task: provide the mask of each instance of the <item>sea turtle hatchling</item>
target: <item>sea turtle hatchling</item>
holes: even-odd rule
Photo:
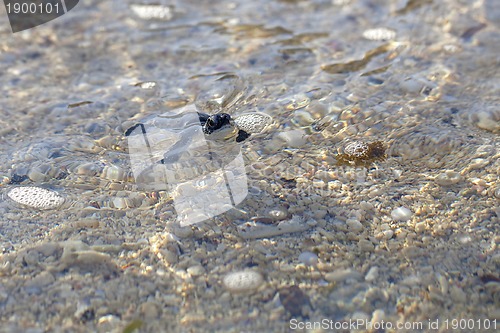
[[[176,179],[180,181],[192,178],[197,174],[204,174],[201,169],[205,168],[207,172],[213,171],[230,162],[240,151],[239,143],[243,142],[253,134],[262,132],[266,126],[271,123],[271,117],[261,113],[247,113],[234,118],[226,113],[207,114],[199,112],[194,105],[190,105],[158,115],[150,116],[129,128],[125,133],[133,172],[137,176],[150,167],[157,164],[168,165],[177,171]]]
[[[242,201],[248,193],[244,163],[238,143],[242,142],[252,134],[264,129],[270,121],[270,116],[258,113],[249,113],[234,119],[227,113],[218,113],[211,115],[198,112],[194,104],[183,108],[145,119],[126,131],[132,172],[138,187],[147,190],[168,190],[174,202],[175,210],[182,225],[195,223],[220,214]]]
[[[99,141],[83,135],[73,136],[60,135],[32,142],[23,149],[14,150],[11,156],[12,167],[8,174],[11,184],[50,185],[78,188],[123,188],[133,191],[170,189],[186,181],[199,179],[208,174],[229,166],[236,170],[232,163],[240,154],[240,144],[254,134],[262,132],[272,121],[271,117],[263,113],[253,112],[234,117],[226,113],[207,114],[198,111],[195,105],[188,105],[182,108],[144,118],[126,130],[124,140],[117,139],[117,147],[111,149],[103,148]],[[163,177],[158,179],[158,170],[163,170]],[[113,204],[104,203],[105,206],[113,207]],[[170,186],[166,186],[166,179]]]

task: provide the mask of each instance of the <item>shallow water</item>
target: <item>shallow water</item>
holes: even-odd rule
[[[327,319],[339,324],[360,318],[373,323],[423,323],[410,331],[451,331],[452,319],[475,319],[474,326],[461,331],[480,331],[479,324],[500,322],[499,181],[500,116],[499,99],[500,8],[492,0],[470,1],[325,1],[212,1],[204,6],[195,1],[156,1],[152,18],[139,1],[83,1],[66,15],[40,27],[12,35],[3,7],[0,11],[0,142],[2,149],[0,156],[0,243],[3,249],[0,268],[0,331],[122,331],[131,323],[142,323],[141,331],[225,331],[230,332],[289,331],[291,319],[316,322]],[[129,174],[130,165],[122,134],[139,120],[192,104],[204,113],[226,112],[234,116],[256,111],[271,115],[275,124],[241,144],[249,185],[249,196],[233,210],[188,228],[178,227],[171,193],[139,190]],[[40,211],[17,205],[5,195],[12,187],[34,185],[57,191],[67,200],[60,209]],[[350,142],[383,142],[387,158],[368,160],[361,165],[336,162]],[[262,284],[237,293],[223,283],[228,273],[248,269],[259,272]],[[298,259],[304,251],[317,254],[314,264]],[[397,207],[406,207],[412,216],[402,216]],[[437,330],[431,329],[429,320],[439,323]]]

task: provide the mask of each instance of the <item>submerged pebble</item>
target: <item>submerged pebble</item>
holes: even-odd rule
[[[434,181],[439,185],[444,186],[448,186],[456,184],[462,181],[463,177],[459,173],[452,170],[446,170],[446,171],[442,173],[435,177]]]
[[[232,272],[225,276],[223,280],[223,286],[231,292],[235,293],[244,292],[256,289],[263,284],[264,280],[261,274],[255,271],[249,270],[245,270],[241,271]]]
[[[40,209],[52,209],[56,208],[60,206],[65,202],[64,198],[60,196],[57,192],[38,187],[29,186],[27,187],[17,187],[10,190],[7,194],[8,197],[17,203],[26,206],[33,208]]]
[[[306,252],[303,252],[299,255],[298,260],[307,266],[316,266],[318,263],[318,256],[314,253],[308,251],[304,251]]]
[[[394,220],[399,221],[407,221],[411,218],[412,214],[412,213],[408,208],[404,207],[400,207],[395,209],[391,212],[391,216]]]
[[[139,18],[147,20],[162,20],[167,21],[173,18],[173,12],[171,7],[159,5],[142,5],[134,4],[130,6],[132,10]]]
[[[394,39],[396,35],[396,33],[394,30],[382,27],[378,28],[368,29],[363,32],[363,36],[365,39],[377,41],[385,41]]]
[[[306,132],[302,129],[296,129],[292,130],[284,131],[280,133],[276,136],[276,137],[283,141],[286,145],[287,147],[294,148],[298,148],[304,146],[307,142]]]
[[[303,219],[294,216],[290,220],[286,220],[282,221],[275,225],[266,225],[261,223],[253,222],[247,222],[240,226],[238,226],[239,236],[245,239],[252,239],[272,237],[289,233],[301,232],[308,229],[315,224],[313,221],[309,221],[305,222]]]

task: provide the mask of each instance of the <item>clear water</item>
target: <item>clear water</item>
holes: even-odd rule
[[[0,278],[0,331],[123,331],[128,324],[142,322],[141,332],[166,332],[225,331],[230,332],[289,331],[291,319],[316,322],[326,319],[339,323],[359,318],[374,322],[421,322],[423,327],[406,331],[449,331],[453,319],[475,319],[474,327],[462,331],[480,331],[478,325],[500,320],[499,256],[499,98],[500,8],[495,1],[363,1],[238,1],[160,1],[162,18],[141,18],[141,1],[84,1],[63,17],[31,30],[12,35],[2,6],[0,10],[0,168],[2,199],[0,206],[0,243],[2,247]],[[242,145],[250,187],[249,196],[234,210],[184,231],[177,227],[169,193],[139,191],[120,170],[128,170],[128,156],[122,148],[122,134],[139,119],[191,104],[208,113],[223,111],[235,115],[256,111],[268,113],[276,124]],[[12,186],[36,185],[54,189],[74,204],[55,211],[36,211],[14,205],[4,195]],[[361,167],[336,165],[336,156],[350,141],[384,142],[388,157]],[[276,213],[311,223],[300,232],[255,239],[240,238],[240,227],[252,221],[273,224]],[[227,273],[246,269],[258,270],[264,282],[260,288],[236,295],[222,285]],[[304,251],[318,254],[318,263],[310,267],[297,260]],[[13,175],[37,169],[38,174],[13,185]],[[390,214],[401,205],[412,211],[409,221]],[[69,241],[83,243],[72,260],[69,254]],[[152,81],[158,85],[149,90],[139,83]],[[439,320],[439,330],[431,330],[429,322]],[[290,291],[295,284],[303,293]]]

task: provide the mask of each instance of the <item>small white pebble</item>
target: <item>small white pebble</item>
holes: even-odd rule
[[[205,274],[205,269],[200,265],[194,265],[196,266],[192,266],[188,268],[187,267],[187,272],[192,276],[200,276],[204,274]]]
[[[349,280],[358,280],[361,278],[361,274],[358,272],[354,270],[350,269],[338,269],[336,270],[325,274],[325,280],[329,282],[343,282]]]
[[[318,263],[318,256],[312,252],[306,251],[304,252],[303,252],[299,255],[298,260],[303,263],[307,266],[316,266]]]
[[[385,314],[384,310],[378,309],[372,313],[371,325],[372,324],[373,326],[378,325],[383,322],[385,318]]]
[[[394,231],[392,230],[386,230],[382,231],[382,239],[388,240],[392,238],[394,234]]]
[[[173,15],[171,8],[167,6],[157,5],[140,5],[134,4],[130,6],[132,10],[139,18],[147,20],[152,20],[152,19],[168,21],[168,20],[172,19]]]
[[[426,223],[424,222],[419,222],[415,224],[415,230],[417,233],[421,233],[425,231],[426,229]]]
[[[250,291],[256,289],[262,285],[264,281],[262,275],[256,271],[248,270],[238,271],[230,273],[223,278],[223,284],[227,290],[234,293]]]
[[[395,209],[391,212],[391,216],[394,220],[399,221],[407,221],[411,218],[412,214],[412,213],[408,208],[404,207],[400,207]]]
[[[378,41],[391,40],[395,38],[396,34],[394,30],[382,27],[378,28],[368,29],[363,32],[363,36],[365,39]]]
[[[43,188],[30,186],[24,187],[16,187],[12,189],[7,193],[8,197],[17,203],[33,208],[42,209],[53,209],[58,207],[63,204],[65,200],[56,192],[49,190]]]
[[[293,129],[295,130],[291,130],[280,132],[276,137],[280,139],[286,143],[288,147],[293,148],[298,148],[306,144],[307,142],[306,133],[304,130],[300,129]]]

